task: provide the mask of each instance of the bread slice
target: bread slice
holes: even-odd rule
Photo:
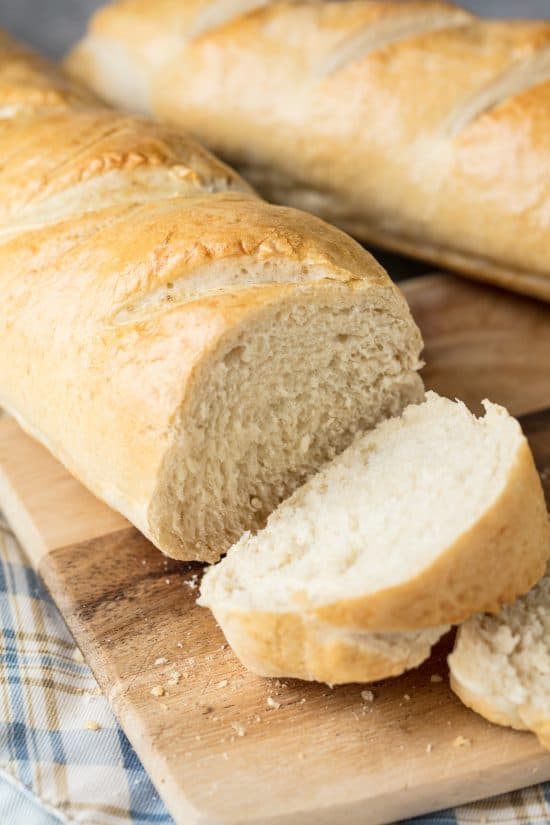
[[[450,629],[446,626],[403,632],[371,632],[363,630],[337,628],[305,613],[291,612],[239,613],[210,605],[222,627],[226,638],[245,666],[256,674],[267,677],[283,677],[322,682],[333,685],[355,682],[371,682],[399,675],[408,670],[419,665],[429,657],[433,645]],[[198,601],[206,605],[204,598]]]
[[[545,577],[527,594],[502,610],[498,616],[476,615],[460,628],[453,652],[449,658],[451,674],[451,687],[465,704],[492,722],[521,730],[531,729],[545,747],[550,748],[550,567]]]
[[[477,418],[462,404],[428,393],[423,403],[409,406],[400,418],[389,419],[361,437],[275,510],[263,532],[244,535],[220,564],[208,570],[202,584],[201,603],[211,608],[241,660],[259,673],[304,670],[332,682],[342,681],[340,672],[301,666],[311,656],[312,638],[323,640],[325,659],[330,660],[335,638],[328,640],[327,625],[349,634],[356,630],[385,633],[435,628],[461,622],[480,610],[493,611],[527,591],[543,574],[550,551],[550,536],[542,489],[529,448],[517,421],[502,408],[484,401],[485,417]]]

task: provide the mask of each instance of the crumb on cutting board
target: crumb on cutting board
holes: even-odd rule
[[[170,673],[167,681],[167,685],[172,686],[178,685],[181,679],[182,675],[179,671],[175,670]]]
[[[457,748],[467,748],[471,746],[471,741],[469,738],[459,735],[453,741],[453,746]]]

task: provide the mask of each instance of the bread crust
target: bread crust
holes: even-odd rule
[[[158,117],[187,127],[213,149],[239,167],[265,196],[314,211],[360,237],[450,267],[467,275],[550,300],[547,205],[550,199],[550,23],[482,20],[452,4],[433,2],[312,2],[236,3],[231,13],[219,13],[211,0],[183,4],[170,0],[152,6],[137,0],[120,0],[95,15],[88,35],[69,58],[69,68],[105,97],[121,104],[135,101]]]
[[[224,613],[214,608],[215,615],[233,649],[244,664],[252,671],[263,676],[280,676],[337,684],[356,682],[370,682],[396,676],[422,663],[430,654],[432,645],[447,631],[447,627],[438,628],[427,634],[419,634],[394,646],[383,638],[383,634],[361,634],[354,630],[334,629],[316,620],[298,613]]]

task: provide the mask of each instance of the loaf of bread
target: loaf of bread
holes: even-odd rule
[[[532,730],[544,746],[550,749],[550,569],[544,578],[526,595],[513,604],[506,606],[498,616],[477,615],[464,624],[459,630],[453,652],[449,658],[451,687],[465,704],[492,722],[521,730]]]
[[[131,106],[186,128],[232,163],[270,200],[301,207],[323,216],[366,241],[416,256],[550,301],[550,22],[485,21],[454,5],[436,0],[348,0],[236,0],[232,3],[209,0],[117,0],[95,15],[88,34],[68,59],[69,68],[113,103]]]
[[[207,570],[201,587],[201,604],[210,607],[235,651],[246,665],[260,674],[289,676],[333,682],[366,681],[396,674],[427,657],[433,644],[451,624],[458,624],[479,611],[495,611],[528,590],[543,575],[550,552],[550,532],[542,487],[528,444],[516,420],[500,407],[485,402],[486,415],[478,420],[465,406],[429,393],[422,404],[409,406],[401,416],[381,423],[372,431],[357,437],[352,445],[279,506],[260,533],[243,536],[223,561]]]
[[[186,559],[214,560],[247,529],[259,528],[268,513],[324,462],[349,445],[355,433],[400,410],[423,394],[418,373],[421,338],[403,297],[380,266],[355,241],[311,215],[265,203],[237,175],[181,133],[138,117],[109,110],[51,67],[2,36],[0,50],[0,403],[97,495],[122,513],[167,554]]]

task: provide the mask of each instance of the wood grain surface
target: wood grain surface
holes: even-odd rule
[[[387,822],[494,794],[550,778],[550,753],[542,751],[534,736],[493,726],[460,704],[448,688],[446,660],[453,634],[440,642],[430,662],[402,677],[371,686],[375,700],[364,701],[359,684],[335,688],[289,680],[265,680],[246,672],[236,660],[209,612],[195,605],[200,567],[166,559],[131,526],[88,493],[10,419],[0,420],[0,504],[39,570],[138,753],[177,823],[184,825],[268,825],[349,825]],[[404,286],[426,340],[426,384],[448,395],[462,397],[473,407],[485,396],[505,404],[516,414],[531,413],[524,419],[543,477],[550,482],[550,416],[541,410],[550,406],[550,307],[446,276],[432,276]],[[457,746],[457,736],[468,740],[467,746]]]

